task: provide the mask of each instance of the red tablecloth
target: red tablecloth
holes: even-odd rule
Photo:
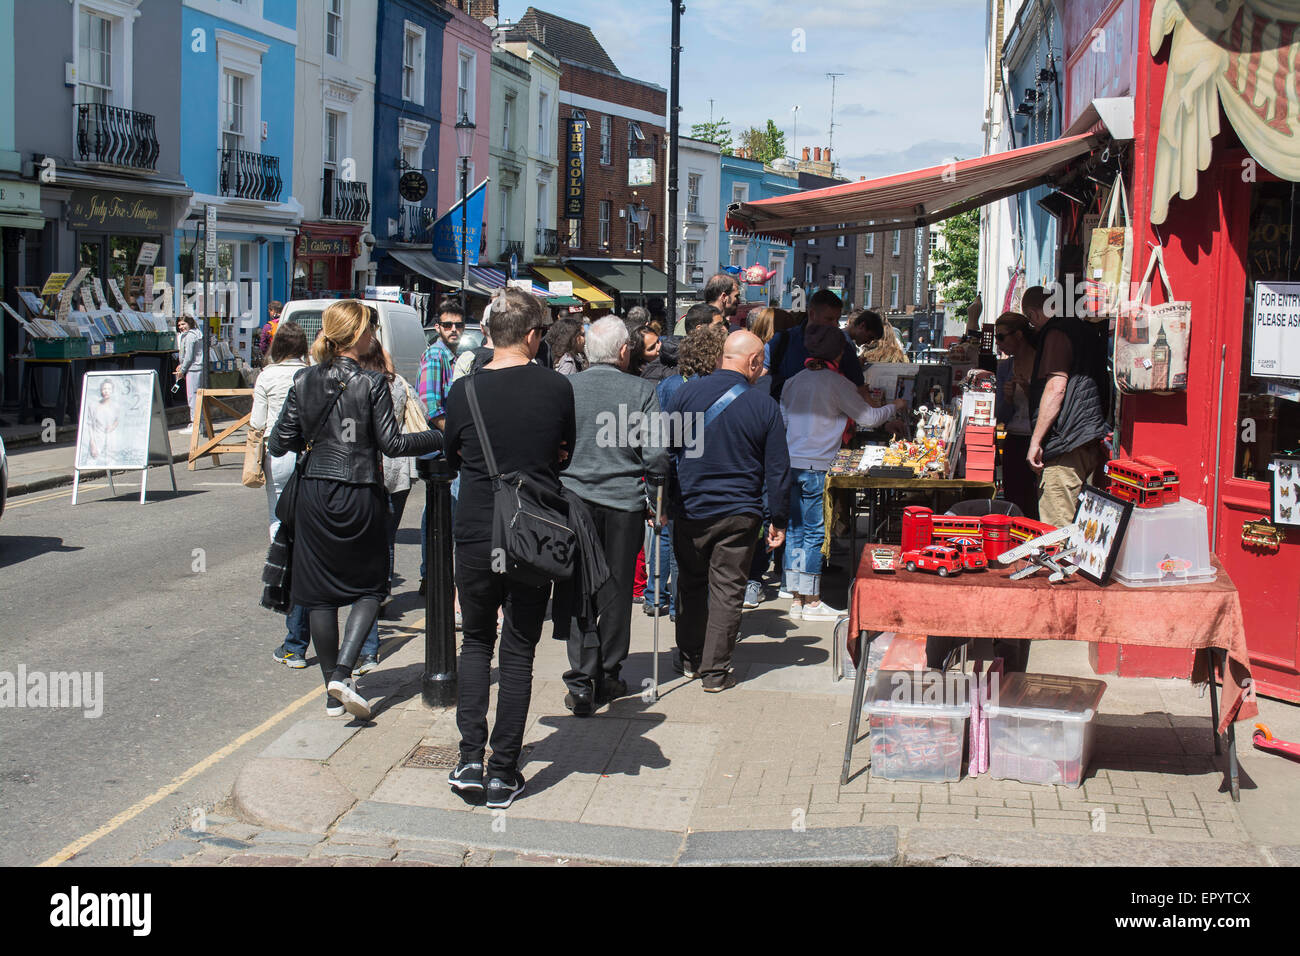
[[[1250,668],[1238,591],[1216,558],[1217,579],[1212,583],[1135,589],[1113,582],[1103,588],[1078,575],[1058,584],[1049,584],[1046,571],[1016,582],[1009,579],[1010,570],[1002,567],[945,578],[926,572],[875,573],[871,570],[868,546],[858,570],[849,615],[850,655],[857,660],[856,639],[861,630],[1010,639],[1066,640],[1196,649],[1193,682],[1209,679],[1209,648],[1223,648],[1229,657],[1222,690],[1219,733],[1223,733],[1231,722],[1258,716],[1258,707],[1249,688]]]

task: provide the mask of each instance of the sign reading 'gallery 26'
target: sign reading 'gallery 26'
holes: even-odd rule
[[[137,231],[157,231],[164,222],[163,209],[168,200],[153,197],[93,190],[74,190],[67,206],[67,224],[74,229],[104,228]]]
[[[586,122],[585,118],[571,118],[566,121],[566,152],[564,218],[575,219],[583,219],[584,197],[584,165]]]

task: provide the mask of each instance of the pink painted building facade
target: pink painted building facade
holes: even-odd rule
[[[437,172],[440,214],[460,199],[458,148],[455,126],[464,112],[476,125],[470,163],[469,186],[471,190],[487,175],[489,167],[491,31],[480,21],[450,3],[444,8],[452,15],[443,32],[441,120],[437,131],[439,164]],[[492,192],[489,188],[485,201],[492,202]]]

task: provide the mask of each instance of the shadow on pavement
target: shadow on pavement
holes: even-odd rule
[[[62,537],[16,535],[12,536],[0,534],[0,568],[4,568],[50,552],[67,553],[82,550],[81,546],[65,546]]]

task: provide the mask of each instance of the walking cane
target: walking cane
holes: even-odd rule
[[[663,507],[663,485],[659,484],[657,491],[653,533],[654,561],[656,589],[664,588],[662,579],[660,537],[661,539],[661,523]],[[658,601],[658,595],[654,595],[655,605],[653,631],[653,699],[656,703],[659,698],[658,692],[659,680],[658,676],[659,662],[659,620],[662,601]]]

